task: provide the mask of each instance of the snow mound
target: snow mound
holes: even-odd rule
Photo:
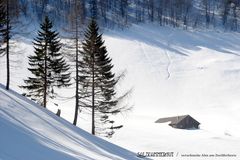
[[[13,91],[6,91],[0,83],[0,129],[1,127],[0,136],[0,160],[48,160],[75,160],[79,159],[84,160],[112,160],[129,159],[133,160],[138,159],[134,153],[94,136],[74,126],[65,120],[58,117],[54,114]]]

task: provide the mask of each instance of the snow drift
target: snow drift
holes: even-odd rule
[[[65,120],[56,116],[51,112],[45,109],[22,96],[12,91],[6,91],[2,85],[0,85],[0,156],[0,160],[62,160],[60,159],[69,160],[75,160],[79,159],[83,160],[87,160],[128,159],[135,160],[133,159],[138,159],[135,154],[129,151],[99,138],[91,135],[81,129],[74,126]]]

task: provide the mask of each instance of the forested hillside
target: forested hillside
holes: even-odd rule
[[[77,14],[81,24],[86,24],[86,20],[91,16],[92,10],[95,10],[97,19],[102,26],[110,28],[120,27],[122,28],[130,25],[133,23],[157,23],[161,26],[166,26],[181,27],[186,29],[190,27],[195,28],[203,27],[209,28],[213,28],[221,26],[224,30],[239,30],[240,6],[240,0],[18,0],[20,9],[25,16],[40,20],[47,14],[59,24],[69,24],[72,20],[75,14]],[[75,13],[74,7],[77,6],[77,13]],[[17,0],[10,0],[15,1]]]

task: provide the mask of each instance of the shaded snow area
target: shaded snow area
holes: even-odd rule
[[[135,88],[132,97],[135,107],[132,114],[125,121],[125,127],[118,132],[111,141],[126,147],[134,151],[153,151],[151,152],[172,151],[175,155],[174,159],[213,159],[240,160],[240,65],[240,33],[222,33],[206,31],[183,31],[178,29],[160,28],[149,26],[134,26],[133,29],[123,32],[111,32],[106,36],[106,40],[108,48],[113,57],[114,63],[122,69],[126,67],[128,71],[126,83],[130,83]],[[199,130],[189,130],[173,129],[167,124],[153,123],[159,118],[182,115],[189,114],[201,123]],[[180,155],[200,154],[200,157],[184,157]],[[225,154],[236,155],[228,157],[220,156],[216,157],[216,155]],[[210,157],[202,156],[202,154],[211,155],[215,155],[215,157]]]
[[[109,54],[113,59],[114,68],[116,72],[126,71],[126,77],[118,87],[120,92],[133,87],[132,95],[128,98],[129,104],[134,104],[134,109],[130,112],[117,117],[118,122],[125,126],[116,132],[112,139],[107,140],[135,152],[174,152],[174,158],[167,157],[162,159],[193,159],[204,160],[212,159],[223,160],[240,160],[240,154],[240,34],[231,32],[226,33],[214,31],[190,31],[150,25],[133,25],[129,29],[117,31],[104,31],[104,37]],[[25,148],[38,148],[35,153],[41,157],[43,152],[65,156],[70,159],[68,156],[78,155],[82,157],[92,155],[100,159],[103,155],[111,159],[115,156],[124,157],[135,156],[131,153],[116,149],[110,150],[102,149],[98,144],[107,143],[93,137],[81,130],[74,128],[63,120],[56,120],[50,113],[36,107],[16,107],[13,99],[4,96],[3,102],[11,106],[1,105],[1,124],[13,131],[2,131],[5,136],[10,137],[13,142],[17,141],[16,145],[26,141],[31,144]],[[199,130],[189,130],[173,129],[166,123],[161,124],[153,123],[159,118],[183,115],[190,115],[201,123]],[[74,100],[58,101],[59,107],[49,104],[49,109],[55,112],[58,108],[62,109],[62,116],[69,121],[73,122],[74,108]],[[18,92],[22,92],[17,86],[23,83],[22,79],[29,74],[26,67],[15,69],[12,80],[12,88]],[[89,132],[90,128],[90,118],[80,113],[79,117],[78,126]],[[21,41],[20,50],[25,50],[25,57],[33,52],[30,42]],[[4,153],[11,153],[9,144],[4,142],[5,146],[0,146]],[[65,90],[63,96],[73,96],[73,88]],[[16,131],[24,138],[15,137],[19,134],[8,136]],[[22,66],[27,66],[27,58],[23,58]],[[5,84],[4,76],[0,76],[0,82]],[[199,157],[185,157],[190,155],[191,153]],[[11,127],[4,124],[11,122]],[[91,146],[83,147],[87,143]],[[155,159],[161,159],[157,157],[149,157]],[[1,142],[9,139],[3,138]],[[29,110],[34,113],[29,115]],[[93,138],[95,141],[87,141]],[[23,126],[24,130],[18,128]],[[19,155],[23,153],[16,151]],[[46,146],[51,150],[46,150]],[[11,155],[3,154],[7,157]],[[64,147],[59,144],[63,143]],[[65,126],[61,126],[63,122]]]
[[[8,92],[4,90],[2,84],[0,87],[0,160],[106,160],[110,160],[117,159],[115,160],[130,159],[136,160],[138,159],[135,154],[129,151],[92,135],[74,126],[68,122],[28,100],[25,98],[11,91]]]

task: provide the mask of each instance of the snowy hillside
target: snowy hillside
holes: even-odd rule
[[[58,160],[62,159],[67,160],[97,160],[128,159],[138,159],[135,154],[122,148],[105,141],[99,138],[95,137],[80,129],[72,125],[68,122],[58,117],[52,113],[35,104],[34,103],[11,91],[8,92],[4,90],[2,85],[0,85],[0,129],[1,127],[0,136],[0,159],[5,160]]]
[[[128,74],[126,82],[134,86],[134,92],[132,97],[135,104],[135,109],[132,115],[125,122],[125,127],[116,134],[112,141],[123,146],[127,146],[134,151],[174,151],[175,153],[184,154],[196,153],[203,154],[235,154],[239,157],[230,157],[230,159],[239,159],[240,153],[240,85],[240,33],[228,33],[204,31],[183,31],[179,29],[161,28],[145,25],[143,26],[135,26],[130,30],[123,32],[110,32],[106,38],[107,46],[117,66],[128,69]],[[153,124],[157,119],[163,117],[182,115],[190,114],[201,123],[200,130],[182,130],[174,129],[165,124]],[[129,139],[133,142],[128,144]]]
[[[227,159],[234,160],[240,159],[240,69],[240,34],[232,32],[202,31],[188,31],[150,25],[134,25],[128,29],[122,31],[105,31],[104,38],[110,55],[113,59],[113,63],[116,71],[121,71],[126,70],[126,77],[119,87],[119,91],[133,87],[133,92],[128,102],[135,105],[133,111],[125,115],[118,117],[119,121],[123,122],[124,127],[117,132],[110,141],[114,143],[127,148],[135,152],[152,152],[171,151],[180,159],[187,159],[180,156],[184,154],[227,154],[236,155],[236,157],[227,157]],[[154,123],[158,118],[172,116],[185,115],[189,114],[201,123],[199,130],[184,130],[174,129],[165,124],[158,124]],[[12,88],[20,93],[22,91],[17,87],[24,82],[21,80],[29,74],[26,69],[27,58],[22,57],[22,68],[18,68],[13,71]],[[59,101],[59,107],[50,104],[49,108],[55,112],[59,108],[62,110],[62,116],[71,122],[73,121],[74,109],[74,100],[67,101]],[[29,40],[25,40],[20,43],[19,50],[24,50],[25,57],[33,52]],[[88,118],[80,114],[79,119],[78,126],[90,132],[90,122]],[[73,91],[70,89],[62,92],[67,96],[72,95]],[[0,82],[4,84],[5,80],[3,76],[0,76]],[[217,159],[226,159],[226,157],[214,157]],[[206,157],[200,157],[197,159],[209,159]],[[6,72],[0,71],[2,75]]]

